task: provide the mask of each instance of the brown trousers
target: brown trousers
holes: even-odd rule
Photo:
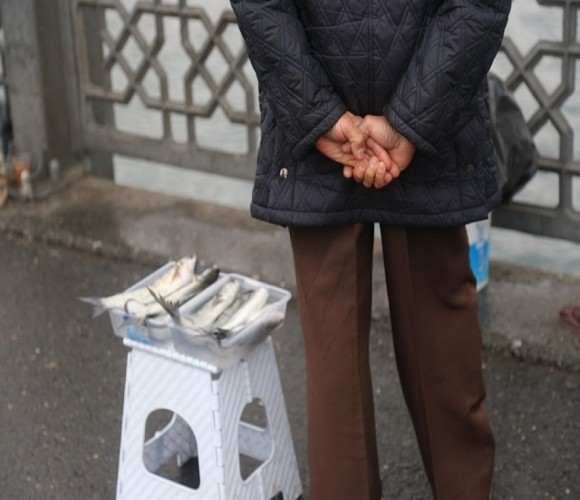
[[[482,403],[485,397],[481,355],[481,332],[478,317],[475,281],[469,266],[467,235],[464,228],[436,229],[380,225],[396,360],[404,395],[413,423],[425,469],[436,500],[485,500],[489,498],[494,459],[494,441]],[[369,342],[372,283],[373,224],[356,224],[339,226],[308,228],[290,227],[307,364],[308,459],[310,476],[310,500],[376,500],[381,498],[381,484],[378,466],[372,384],[369,363]]]

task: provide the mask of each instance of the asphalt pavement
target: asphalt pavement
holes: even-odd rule
[[[226,270],[249,275],[294,290],[285,231],[251,221],[245,213],[115,186],[109,182],[88,177],[44,201],[25,204],[11,202],[0,211],[0,499],[106,500],[115,498],[127,348],[114,336],[107,316],[92,318],[90,306],[77,300],[79,296],[106,295],[128,287],[169,260],[196,252],[206,264],[216,263]],[[580,279],[493,262],[491,284],[479,297],[485,333],[484,368],[488,391],[487,405],[497,442],[494,500],[580,499],[580,349],[576,349],[574,335],[557,321],[558,306],[580,299]],[[431,498],[398,382],[380,272],[377,272],[372,342],[372,356],[381,472],[385,499],[407,500]],[[307,489],[304,358],[296,302],[290,301],[284,328],[274,334],[274,343],[303,486]]]

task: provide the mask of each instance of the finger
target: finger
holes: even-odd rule
[[[385,167],[388,171],[391,167],[393,162],[390,156],[385,148],[384,148],[371,137],[369,137],[366,142],[367,146],[377,158],[385,164]]]
[[[344,165],[343,168],[343,176],[348,179],[352,178],[354,169],[353,167],[346,165]]]
[[[366,170],[363,177],[363,185],[368,188],[372,187],[375,179],[375,175],[377,171],[379,162],[376,157],[372,157]]]
[[[357,124],[361,129],[367,132],[372,128],[374,117],[374,115],[365,115],[361,122]]]
[[[394,178],[391,173],[392,172],[386,172],[384,176],[383,182],[384,186],[385,186],[391,183],[394,179]]]
[[[361,161],[359,162],[358,162],[353,172],[353,177],[356,182],[360,183],[363,181],[365,172],[368,166],[366,162],[362,161]]]
[[[353,154],[351,144],[348,142],[346,142],[341,145],[341,151],[346,154]]]
[[[400,176],[401,170],[397,163],[393,162],[390,170],[389,171],[393,178],[397,178]]]
[[[331,158],[331,159],[340,164],[344,167],[349,167],[354,170],[361,162],[363,171],[366,170],[369,161],[371,157],[365,153],[364,157],[360,160],[353,155],[352,153],[348,154],[340,153],[340,155],[335,156]]]
[[[344,132],[347,139],[351,147],[354,154],[357,158],[362,159],[364,156],[366,149],[366,143],[367,135],[360,130],[354,123],[354,120],[350,126],[345,128]]]
[[[383,187],[385,185],[384,180],[386,172],[385,166],[383,162],[381,161],[378,165],[374,179],[374,183],[373,184],[375,188],[379,189]]]
[[[341,152],[340,158],[331,158],[335,161],[343,165],[343,166],[347,166],[353,169],[355,169],[358,164],[362,162],[363,164],[363,168],[366,169],[366,166],[370,160],[371,156],[367,156],[366,152],[362,160],[355,157],[352,153],[347,155]]]

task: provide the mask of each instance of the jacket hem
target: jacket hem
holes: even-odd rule
[[[359,223],[384,223],[403,226],[430,227],[450,227],[466,224],[487,218],[492,209],[500,205],[501,191],[497,190],[486,204],[476,207],[438,214],[428,213],[423,214],[417,213],[403,213],[390,210],[370,209],[351,209],[343,211],[327,212],[283,210],[267,208],[252,202],[250,209],[252,217],[263,221],[282,226],[296,226],[315,227]]]

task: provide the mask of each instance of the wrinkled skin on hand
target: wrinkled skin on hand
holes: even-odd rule
[[[377,190],[387,185],[399,176],[402,171],[410,164],[415,152],[415,146],[407,139],[396,131],[384,116],[367,115],[364,119],[347,111],[327,133],[320,137],[316,143],[316,147],[322,154],[343,165],[343,175],[347,178],[351,178],[369,188],[374,186]]]

